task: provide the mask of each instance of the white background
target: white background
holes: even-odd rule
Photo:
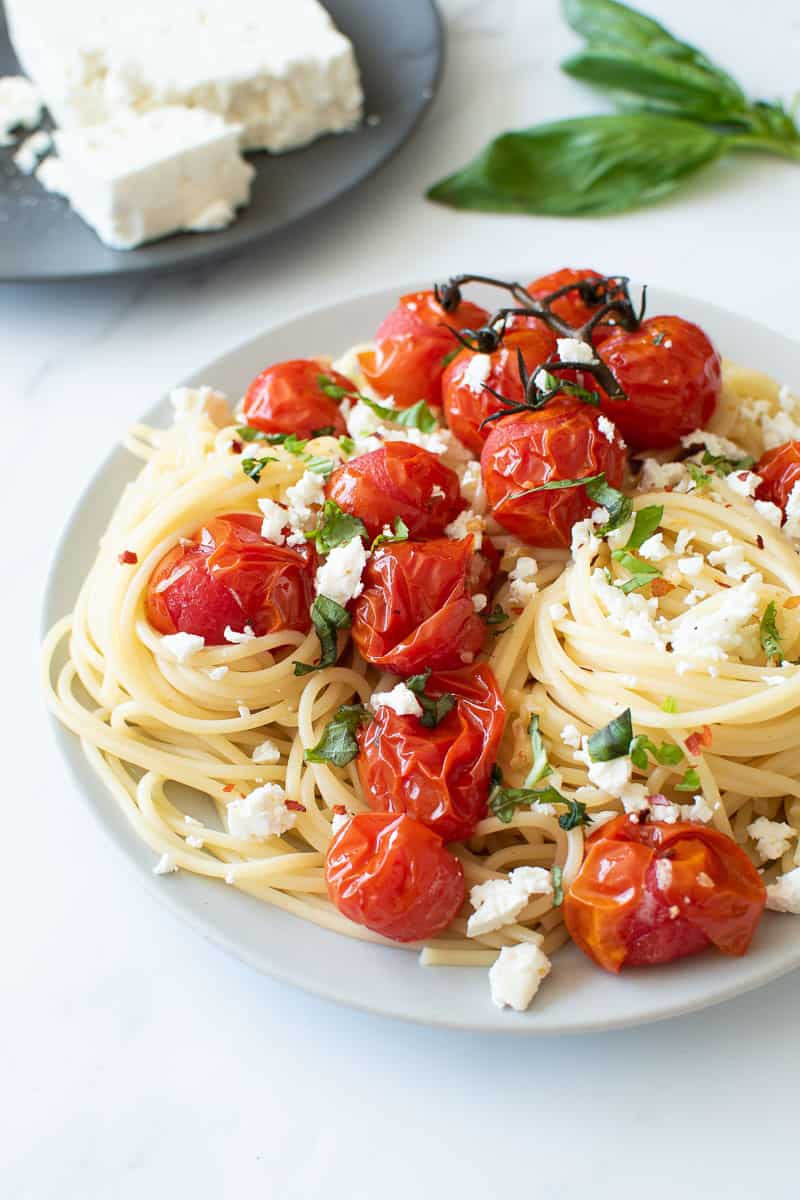
[[[3,667],[5,676],[3,854],[0,864],[0,1193],[9,1200],[161,1196],[372,1197],[440,1196],[626,1197],[797,1196],[797,1103],[800,979],[797,975],[706,1013],[619,1034],[527,1041],[434,1032],[342,1010],[259,977],[182,926],[142,890],[92,822],[62,767],[42,712],[34,670],[40,597],[53,544],[80,490],[108,446],[152,399],[202,362],[304,308],[396,281],[472,269],[524,276],[568,264],[634,274],[758,316],[797,336],[800,167],[765,158],[732,158],[691,181],[673,201],[617,219],[570,221],[456,214],[423,202],[423,188],[504,128],[587,111],[603,103],[559,74],[556,63],[574,44],[553,0],[443,0],[449,43],[444,85],[424,126],[386,170],[321,216],[229,264],[165,280],[0,289]],[[757,95],[790,97],[798,85],[800,14],[796,1],[648,0],[645,8],[706,49]]]

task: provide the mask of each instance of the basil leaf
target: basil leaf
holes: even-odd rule
[[[315,664],[308,664],[298,661],[294,662],[294,676],[301,676],[334,664],[338,656],[338,631],[348,629],[351,624],[351,618],[347,610],[331,599],[322,595],[317,595],[311,610],[311,618],[320,643],[321,651],[320,661]]]
[[[631,577],[622,583],[617,585],[624,594],[645,587],[656,578],[662,575],[661,570],[653,564],[646,561],[632,554],[624,548],[612,552],[613,559],[620,562],[624,569],[630,572]]]
[[[711,475],[700,468],[697,464],[688,461],[683,464],[695,484],[696,490],[700,492],[707,490],[711,484]]]
[[[576,32],[588,39],[598,39],[634,47],[646,48],[665,40],[674,40],[658,22],[635,10],[613,0],[562,0],[562,11],[565,19]]]
[[[539,716],[532,715],[528,730],[531,745],[532,757],[532,765],[523,785],[526,788],[530,788],[535,784],[552,773],[552,768],[548,762],[546,749],[540,731]]]
[[[663,515],[663,505],[651,505],[637,511],[631,535],[625,547],[626,550],[638,550],[647,539],[654,534],[660,525]]]
[[[645,735],[638,735],[631,740],[629,752],[633,764],[643,771],[648,770],[649,765],[648,754],[651,754],[659,765],[677,765],[683,758],[683,753],[679,747],[673,743],[664,743],[657,745]]]
[[[711,465],[721,478],[737,470],[748,470],[754,466],[755,461],[750,455],[738,460],[734,460],[721,455],[712,455],[706,448],[702,458],[702,465]]]
[[[241,461],[241,467],[244,473],[255,483],[259,483],[263,470],[267,464],[279,461],[275,457],[269,456],[258,458],[246,458]]]
[[[314,473],[322,475],[327,479],[333,471],[335,465],[334,461],[326,457],[303,455],[306,465],[306,469]]]
[[[605,508],[609,515],[609,521],[597,531],[599,536],[603,536],[624,524],[629,518],[633,510],[633,503],[631,498],[607,483],[605,475],[601,473],[596,482],[592,481],[586,486],[586,493],[592,501]]]
[[[553,865],[551,871],[553,890],[553,907],[560,907],[563,903],[564,898],[563,885],[563,871],[561,867]]]
[[[759,627],[760,642],[768,662],[781,661],[783,657],[781,639],[776,620],[776,614],[777,610],[775,601],[771,601],[765,608]]]
[[[408,540],[409,536],[409,529],[401,517],[395,517],[393,524],[393,533],[390,534],[382,533],[376,536],[371,545],[371,550],[375,550],[378,547],[385,544],[402,542]]]
[[[581,825],[588,825],[592,822],[584,802],[568,799],[551,786],[537,789],[525,788],[503,788],[497,784],[491,792],[488,804],[489,809],[501,822],[509,824],[518,807],[529,807],[535,803],[543,803],[565,806],[567,811],[559,816],[558,821],[560,827],[567,831]]]
[[[420,400],[415,404],[406,408],[391,408],[380,404],[361,394],[357,398],[382,419],[407,428],[415,428],[427,434],[436,428],[438,423],[434,414],[424,400]]]
[[[502,607],[498,604],[490,612],[480,614],[481,618],[488,626],[492,626],[504,624],[509,621],[509,616]]]
[[[267,435],[261,431],[253,427],[247,426],[243,426],[236,429],[237,437],[242,441],[248,443],[259,440],[267,441]]]
[[[675,790],[679,791],[696,792],[701,786],[700,778],[697,770],[693,768],[689,768],[684,774],[680,783],[675,785]]]
[[[328,554],[334,547],[348,543],[357,537],[365,538],[369,535],[363,521],[343,511],[335,501],[329,499],[324,502],[317,527],[311,532],[306,534],[307,539],[314,542],[317,552],[322,555]]]
[[[338,439],[339,445],[343,453],[347,455],[352,455],[355,449],[355,443],[353,439],[347,435],[340,435]]]
[[[331,720],[327,725],[322,737],[315,747],[305,750],[305,760],[309,762],[322,763],[329,762],[338,767],[344,767],[358,756],[358,747],[356,733],[360,725],[371,720],[371,714],[364,704],[341,705]]]
[[[685,177],[718,158],[734,141],[723,135],[678,118],[644,112],[574,118],[504,134],[495,139],[467,166],[432,186],[427,194],[430,199],[459,209],[575,216],[601,215],[625,211],[670,195]]]
[[[312,439],[325,436],[330,436],[334,434],[334,425],[327,425],[313,430],[311,436]]]
[[[672,696],[667,696],[661,706],[662,710],[666,713],[673,714],[679,712],[677,700]]]
[[[564,830],[567,831],[580,826],[587,826],[591,824],[593,818],[588,814],[585,802],[574,800],[565,801],[562,797],[562,802],[566,802],[568,807],[568,811],[560,815],[558,819],[559,826]]]
[[[518,499],[530,495],[541,492],[584,486],[590,485],[598,481],[606,479],[604,473],[600,473],[593,476],[583,478],[560,480],[554,480],[539,486],[516,493],[514,493],[508,498],[513,499]]]
[[[428,697],[425,693],[425,689],[432,670],[428,668],[424,673],[412,676],[405,680],[407,688],[415,694],[423,710],[422,716],[418,719],[425,728],[435,728],[456,705],[456,697],[451,693],[446,693],[435,699]]]
[[[352,387],[348,389],[334,383],[331,377],[323,373],[318,376],[317,381],[318,385],[323,393],[330,398],[338,401],[346,397],[352,397],[357,395],[356,389]]]
[[[593,762],[608,761],[628,754],[633,737],[631,709],[629,708],[613,719],[605,726],[591,735],[588,741],[588,747],[589,755]]]

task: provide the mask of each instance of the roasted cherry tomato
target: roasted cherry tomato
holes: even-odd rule
[[[572,525],[588,515],[595,506],[581,486],[541,491],[522,496],[516,495],[550,482],[590,477],[602,472],[611,486],[618,487],[623,479],[626,458],[624,448],[618,435],[611,440],[599,429],[596,409],[575,400],[557,398],[541,409],[504,418],[494,423],[482,453],[481,464],[484,487],[495,518],[504,527],[531,545],[546,547],[570,546]]]
[[[275,364],[262,371],[250,384],[244,399],[244,415],[248,425],[267,433],[294,433],[300,438],[308,438],[325,428],[337,436],[346,433],[346,427],[337,402],[322,391],[320,379],[325,376],[337,386],[355,392],[355,385],[347,378],[314,360],[297,359]]]
[[[445,365],[444,359],[459,347],[450,330],[466,328],[475,329],[484,324],[488,316],[487,311],[467,301],[462,301],[453,312],[444,312],[431,290],[402,296],[395,310],[383,321],[377,332],[375,350],[364,352],[358,357],[366,379],[380,396],[392,396],[397,407],[407,407],[422,399],[433,405],[441,404],[441,378]]]
[[[371,538],[377,536],[398,517],[406,523],[411,538],[434,537],[441,534],[466,505],[461,497],[458,476],[432,453],[411,443],[390,441],[380,448],[346,462],[331,474],[326,491],[328,498],[336,501],[343,510],[362,519]]]
[[[488,590],[494,572],[484,554],[474,552],[472,535],[460,540],[439,539],[423,542],[407,541],[378,548],[369,560],[363,576],[364,589],[353,610],[352,637],[364,660],[403,676],[424,671],[428,667],[436,670],[458,668],[473,660],[484,644],[488,628],[476,611],[471,598],[481,586]]]
[[[480,455],[491,426],[481,424],[491,414],[502,410],[504,406],[488,388],[515,402],[524,399],[524,388],[519,374],[518,355],[519,350],[530,375],[556,351],[556,336],[542,323],[537,321],[536,325],[506,335],[499,349],[490,355],[483,355],[464,349],[446,369],[442,381],[442,400],[448,426],[457,438],[476,455]]]
[[[443,847],[442,838],[411,817],[382,812],[356,814],[335,835],[327,851],[325,869],[328,891],[333,904],[349,919],[399,943],[427,939],[445,928],[452,920],[464,901],[465,888],[461,863]]]
[[[622,815],[601,828],[588,840],[586,857],[564,900],[564,920],[574,942],[603,968],[617,973],[623,965],[655,965],[698,952],[712,945],[728,955],[745,954],[765,906],[766,892],[763,882],[743,850],[727,836],[714,829],[694,823],[636,822]]]
[[[261,517],[253,514],[230,514],[211,519],[193,538],[169,551],[154,569],[147,589],[147,613],[150,623],[163,634],[185,632],[202,636],[209,645],[225,644],[224,630],[228,626],[240,633],[248,624],[258,636],[285,630],[308,631],[311,625],[310,608],[314,598],[315,553],[311,545],[293,549],[268,542],[260,535]]]
[[[800,480],[800,441],[791,441],[767,451],[762,456],[754,470],[763,479],[756,492],[758,499],[770,501],[780,507],[785,514],[789,498],[795,486]]]
[[[469,838],[478,822],[486,816],[491,773],[504,727],[505,707],[499,686],[489,665],[484,663],[457,671],[433,673],[428,679],[424,693],[434,699],[451,692],[457,704],[434,728],[425,727],[416,716],[398,716],[391,707],[379,706],[373,721],[361,728],[358,737],[360,750],[357,765],[366,801],[374,810],[409,813],[441,836],[445,842]]]
[[[601,392],[603,410],[615,423],[632,449],[657,449],[675,445],[683,435],[708,425],[721,396],[721,363],[718,353],[701,328],[676,316],[659,316],[644,320],[637,331],[616,333],[602,343],[600,354],[627,395],[627,400],[611,400],[605,397],[591,374],[575,373],[579,383]]]
[[[613,293],[607,296],[601,295],[592,303],[583,299],[579,290],[575,288],[553,302],[552,311],[563,320],[574,327],[580,327],[609,299],[614,299]],[[534,298],[541,299],[565,286],[586,281],[595,285],[604,283],[604,277],[593,270],[583,270],[565,268],[539,278],[528,285],[527,289]],[[598,345],[615,332],[614,325],[615,318],[613,313],[593,330],[592,337],[593,342]]]

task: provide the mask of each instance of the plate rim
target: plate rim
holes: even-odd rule
[[[47,717],[72,781],[85,808],[146,891],[178,919],[209,942],[266,976],[349,1009],[447,1031],[536,1037],[584,1034],[634,1028],[703,1010],[763,986],[800,967],[800,940],[753,968],[744,981],[733,974],[690,1000],[669,1000],[636,1015],[586,1017],[580,1023],[550,1019],[545,1023],[525,1023],[526,1014],[502,1014],[503,1024],[490,1023],[498,1011],[487,1008],[483,1018],[453,1020],[437,1013],[424,1016],[404,1010],[400,1003],[376,1003],[360,999],[357,992],[348,993],[329,979],[309,978],[300,968],[278,961],[228,933],[209,916],[172,889],[161,886],[150,870],[145,870],[126,841],[91,798],[78,764],[86,766],[77,736],[60,723],[48,706]],[[196,386],[213,373],[230,369],[231,362],[297,322],[307,322],[355,303],[373,304],[431,284],[403,281],[366,292],[356,290],[309,311],[301,310],[235,345],[172,386]],[[128,461],[122,443],[113,444],[80,489],[52,550],[42,597],[40,628],[43,637],[63,614],[57,594],[60,565],[73,539],[80,536],[81,519],[101,478],[113,469],[115,459]],[[678,302],[698,303],[713,316],[744,323],[778,341],[796,358],[800,382],[800,343],[743,314],[679,291],[648,284],[651,293]],[[135,419],[147,422],[157,418],[168,400],[165,393]],[[573,955],[584,961],[575,947],[568,946],[559,951],[558,962]],[[135,846],[145,845],[126,821],[126,829]],[[782,915],[767,913],[766,922],[787,920]],[[339,935],[311,924],[314,928],[331,939]],[[361,942],[373,951],[387,951],[386,947]],[[246,898],[273,911],[280,911],[252,897]],[[291,914],[285,914],[306,927],[311,923]],[[97,789],[110,798],[101,780],[97,779]]]

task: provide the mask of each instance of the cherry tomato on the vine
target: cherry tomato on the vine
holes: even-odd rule
[[[208,645],[223,645],[226,626],[241,633],[248,624],[258,636],[285,630],[307,632],[311,625],[310,610],[314,597],[315,550],[309,545],[294,549],[273,544],[261,536],[262,517],[254,514],[228,514],[212,519],[190,539],[168,551],[155,568],[148,583],[146,605],[149,622],[162,634],[184,632],[202,636]]]
[[[387,545],[374,551],[363,574],[364,589],[353,610],[352,637],[364,660],[400,675],[413,675],[429,667],[435,670],[458,668],[473,660],[484,644],[488,628],[474,608],[472,594],[488,591],[496,565],[496,550],[493,564],[483,552],[474,552],[472,536],[457,540],[444,538],[421,542],[409,541]]]
[[[372,539],[399,517],[405,522],[411,538],[434,537],[441,534],[466,505],[461,497],[458,475],[429,451],[410,443],[387,441],[383,447],[348,461],[331,473],[326,490],[327,497],[337,502],[343,510],[362,519]]]
[[[726,954],[745,954],[765,906],[766,889],[758,873],[742,849],[732,839],[714,829],[696,823],[636,822],[622,815],[601,828],[588,839],[586,857],[564,900],[564,922],[577,945],[603,968],[616,973],[624,965],[656,965],[699,952],[712,945]]]
[[[268,367],[255,377],[249,386],[244,401],[244,414],[247,424],[266,433],[294,433],[300,438],[309,438],[320,430],[330,429],[336,437],[347,432],[339,404],[322,390],[322,380],[327,377],[335,385],[354,392],[355,386],[350,380],[315,360],[298,359],[278,363]]]
[[[570,398],[556,398],[541,409],[503,418],[494,423],[481,455],[481,469],[487,497],[495,518],[502,526],[532,545],[546,547],[570,546],[573,523],[587,517],[595,506],[581,485],[519,494],[559,480],[581,479],[604,473],[609,484],[618,488],[624,477],[626,454],[618,435],[611,441],[599,427],[597,412],[593,407]]]
[[[800,440],[787,442],[764,453],[753,470],[763,479],[756,492],[758,499],[772,502],[782,509],[785,515],[789,498],[796,484],[800,482]]]
[[[410,816],[381,812],[355,814],[335,835],[326,853],[325,874],[329,895],[336,907],[349,919],[385,937],[401,942],[423,940],[436,934],[450,923],[464,901],[465,889],[462,865],[444,846],[441,837]]]
[[[507,334],[498,349],[490,355],[482,355],[464,349],[447,368],[442,379],[442,398],[447,424],[456,437],[476,455],[480,454],[492,426],[480,424],[491,414],[502,410],[504,406],[488,388],[515,402],[524,399],[524,388],[519,374],[518,355],[519,350],[530,375],[556,351],[556,337],[543,323],[537,321],[535,325]]]
[[[375,349],[359,354],[359,360],[366,379],[380,396],[392,396],[397,407],[407,407],[422,399],[433,405],[441,404],[441,377],[446,365],[444,360],[460,345],[450,331],[465,328],[475,329],[484,324],[488,316],[487,311],[468,301],[462,301],[454,311],[446,313],[430,290],[402,296],[396,308],[383,321],[377,332]]]
[[[591,269],[583,270],[564,268],[534,280],[527,289],[534,298],[541,299],[565,286],[587,280],[594,284],[603,283],[604,277]],[[579,290],[575,288],[553,302],[551,307],[554,313],[573,327],[583,326],[606,300],[601,300],[596,303],[588,303],[582,297]],[[604,322],[596,326],[592,334],[593,344],[598,345],[615,332],[615,316],[611,312]],[[607,298],[614,299],[613,293]]]
[[[374,810],[409,813],[441,836],[446,842],[468,838],[486,814],[491,772],[505,723],[505,707],[498,683],[487,663],[456,671],[432,673],[424,692],[433,699],[451,692],[457,704],[434,728],[425,727],[417,717],[397,715],[392,708],[380,705],[373,721],[360,729],[358,736],[360,750],[357,765],[366,801]]]

